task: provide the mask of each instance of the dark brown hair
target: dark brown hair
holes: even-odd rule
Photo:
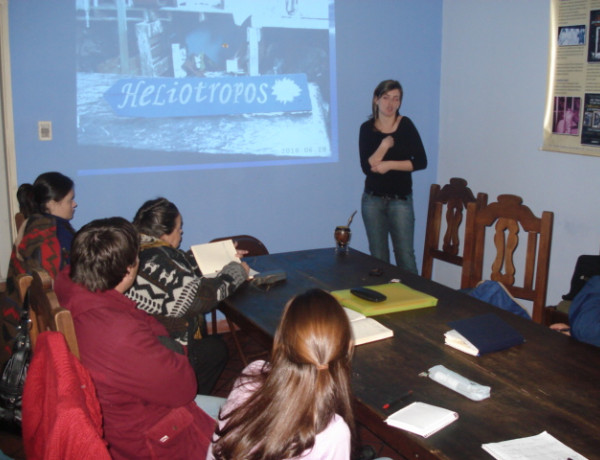
[[[383,96],[387,92],[397,89],[400,91],[400,102],[402,102],[403,94],[403,90],[401,84],[396,80],[384,80],[378,84],[374,91],[373,95],[372,106],[372,117],[375,121],[378,117],[378,111],[377,100]],[[398,111],[396,115],[400,114]]]
[[[135,227],[125,219],[120,217],[95,220],[87,224],[78,231],[73,240],[70,256],[71,263],[70,276],[73,281],[84,286],[90,291],[105,291],[115,288],[123,279],[127,273],[128,268],[135,265],[139,250],[139,238]]]
[[[47,204],[50,200],[60,201],[73,189],[74,185],[73,181],[68,177],[58,172],[46,172],[37,177],[33,185],[28,183],[22,184],[17,191],[17,199],[19,203],[20,211],[27,217],[35,213],[48,213]]]
[[[241,376],[260,385],[245,403],[228,413],[219,416],[225,423],[222,429],[217,428],[216,433],[220,437],[214,444],[214,454],[216,459],[279,459],[296,457],[314,445],[316,435],[324,430],[336,413],[343,418],[353,434],[354,422],[351,405],[350,366],[352,347],[352,334],[348,318],[337,300],[325,291],[313,289],[295,297],[287,304],[274,339],[271,362],[265,365],[259,375]]]
[[[161,236],[171,234],[175,228],[176,220],[180,213],[176,205],[165,198],[160,197],[156,199],[146,201],[138,210],[134,218],[133,223],[140,233],[160,239]]]

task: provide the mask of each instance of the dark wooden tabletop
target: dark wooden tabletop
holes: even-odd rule
[[[287,281],[266,289],[249,284],[242,287],[220,307],[234,322],[268,346],[271,342],[285,304],[290,297],[307,289],[317,287],[330,290],[386,283],[395,278],[409,286],[439,298],[436,307],[378,316],[374,318],[394,330],[394,338],[356,347],[353,360],[353,388],[356,399],[356,417],[406,458],[487,459],[493,458],[481,448],[482,444],[535,435],[545,431],[589,459],[600,458],[600,349],[582,343],[537,324],[501,310],[450,288],[407,272],[352,249],[345,255],[336,254],[333,247],[247,258],[249,265],[259,271],[279,269],[286,271]],[[520,332],[527,339],[524,344],[502,351],[474,357],[444,345],[444,333],[450,329],[448,322],[481,314],[493,311]],[[397,398],[409,390],[414,391],[410,401],[422,401],[457,411],[460,419],[427,439],[386,425],[383,421],[387,415],[381,408],[383,404]],[[490,398],[476,403],[419,374],[439,363],[467,378],[492,388]],[[383,269],[380,276],[369,275],[373,268]]]

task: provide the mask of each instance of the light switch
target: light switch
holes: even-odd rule
[[[48,141],[52,140],[52,125],[51,121],[39,121],[38,124],[38,130],[39,140],[42,141]]]

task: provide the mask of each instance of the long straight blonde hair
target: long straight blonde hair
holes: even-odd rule
[[[347,316],[335,298],[325,291],[314,289],[292,298],[287,304],[275,337],[270,363],[264,365],[261,374],[241,377],[258,384],[258,389],[239,407],[219,417],[225,423],[222,429],[217,428],[216,433],[219,437],[213,450],[216,459],[269,459],[278,460],[300,456],[305,450],[314,446],[315,436],[326,428],[336,413],[340,415],[354,434],[354,420],[351,407],[350,365],[352,350],[352,334]]]

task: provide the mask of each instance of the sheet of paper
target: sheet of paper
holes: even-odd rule
[[[572,449],[561,442],[545,431],[538,435],[495,443],[482,444],[482,448],[491,455],[498,460],[563,460],[567,459],[574,460],[588,460],[587,458],[579,454]]]

